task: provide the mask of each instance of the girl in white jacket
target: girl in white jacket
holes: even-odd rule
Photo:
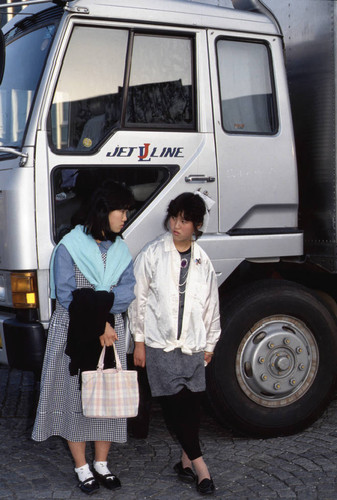
[[[134,270],[137,283],[135,289],[136,298],[129,308],[130,329],[135,340],[134,359],[135,366],[146,367],[152,396],[159,397],[167,425],[174,431],[182,447],[182,459],[173,467],[179,478],[186,482],[196,482],[197,490],[202,494],[213,494],[214,484],[202,456],[199,441],[200,411],[201,397],[205,387],[205,365],[211,362],[214,349],[220,334],[220,325],[217,280],[211,261],[195,240],[200,236],[206,209],[202,194],[198,193],[183,193],[170,202],[164,224],[169,231],[144,247],[135,262]]]

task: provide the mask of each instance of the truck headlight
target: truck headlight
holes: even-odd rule
[[[38,304],[37,291],[37,281],[35,272],[11,272],[11,281],[12,297],[13,307],[23,309],[36,308]]]
[[[6,299],[6,290],[4,276],[2,275],[0,275],[0,301],[5,301]]]

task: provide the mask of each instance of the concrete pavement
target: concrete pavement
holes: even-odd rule
[[[263,440],[236,436],[229,430],[222,427],[209,415],[205,412],[202,419],[201,434],[202,447],[216,486],[215,499],[242,500],[265,499],[337,500],[337,398],[332,403],[322,418],[305,431],[293,436]],[[32,428],[36,395],[32,373],[12,370],[0,365],[0,499],[50,500],[82,499],[89,498],[77,488],[71,457],[64,441],[56,436],[42,443],[34,443],[30,437]],[[112,445],[109,460],[110,468],[121,480],[123,489],[112,493],[102,487],[92,498],[96,500],[114,499],[119,500],[184,500],[201,498],[193,486],[179,482],[172,468],[179,459],[179,447],[166,430],[160,408],[154,404],[152,412],[149,436],[145,440],[130,437],[126,445]],[[91,447],[87,456],[92,459]]]

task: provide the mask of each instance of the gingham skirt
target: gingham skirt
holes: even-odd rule
[[[122,443],[126,441],[127,437],[126,419],[90,418],[83,416],[82,409],[78,375],[71,376],[69,372],[69,358],[65,353],[69,320],[69,312],[57,302],[55,311],[51,319],[41,379],[41,389],[39,402],[32,435],[32,439],[39,441],[45,440],[51,436],[57,435],[74,442],[93,441],[108,441]],[[124,322],[121,314],[115,314],[115,329],[119,338],[115,345],[124,370],[126,368],[126,356]],[[89,283],[76,267],[75,275],[78,288],[91,287]]]

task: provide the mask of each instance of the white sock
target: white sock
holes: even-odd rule
[[[80,482],[82,482],[89,478],[93,476],[88,464],[84,464],[86,465],[74,469],[76,473],[78,476]],[[92,481],[91,481],[86,484],[91,484]]]
[[[111,474],[111,473],[107,466],[107,461],[96,461],[94,460],[93,464],[94,468],[99,474],[104,475]]]

